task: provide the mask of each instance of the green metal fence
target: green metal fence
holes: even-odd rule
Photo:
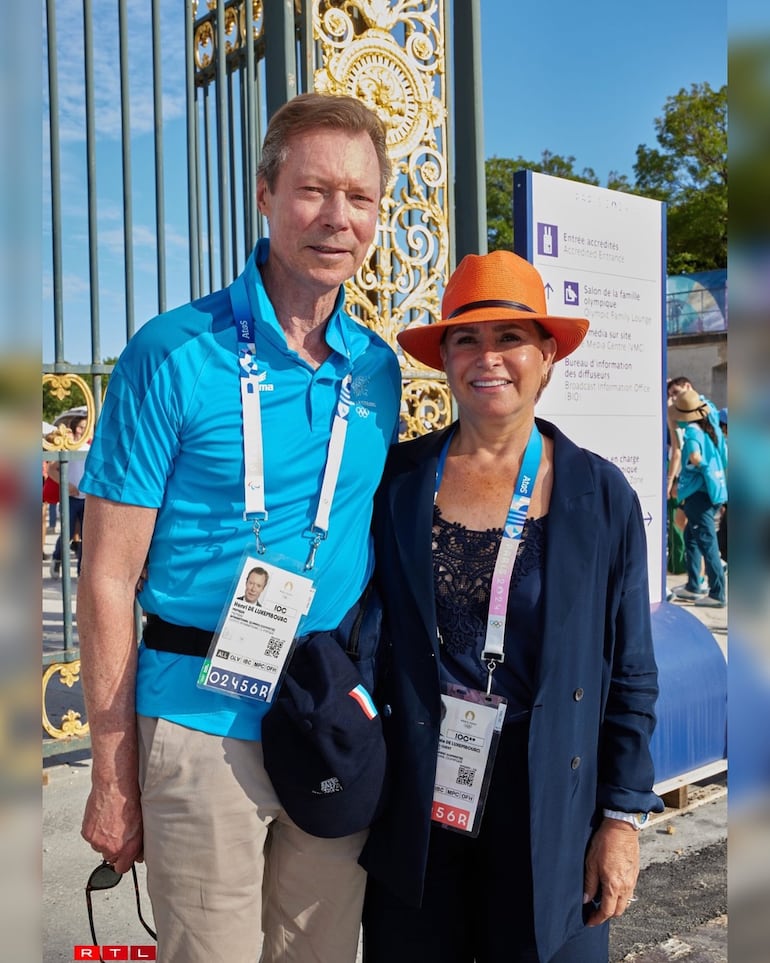
[[[151,0],[148,10],[123,2],[46,0],[44,50],[47,190],[44,194],[44,233],[50,243],[44,299],[43,364],[44,419],[84,401],[91,426],[96,422],[113,359],[143,320],[170,306],[227,284],[238,273],[262,230],[255,203],[257,148],[269,106],[265,93],[269,76],[273,108],[296,92],[296,83],[306,84],[308,14],[279,0],[233,0],[213,6],[188,0],[182,4]],[[50,555],[55,537],[61,534],[62,570],[54,575],[50,559],[43,559],[43,753],[47,756],[89,746],[79,687],[79,652],[76,615],[76,556],[71,543],[67,494],[61,496],[56,533],[43,531],[43,553]],[[58,463],[65,494],[72,463],[85,457],[85,448],[72,446],[61,433],[42,441],[42,461]],[[265,58],[265,20],[286,42]],[[300,69],[286,70],[287,57],[294,57]]]

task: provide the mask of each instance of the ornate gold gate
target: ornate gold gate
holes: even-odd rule
[[[414,437],[450,421],[451,403],[445,380],[401,354],[395,335],[409,323],[429,323],[438,317],[441,294],[449,267],[449,240],[445,30],[443,5],[439,0],[423,3],[388,3],[372,1],[332,3],[324,1],[313,3],[313,35],[318,45],[320,66],[314,71],[314,86],[317,91],[355,96],[377,113],[387,128],[387,141],[395,174],[384,201],[373,253],[347,287],[348,303],[364,323],[378,332],[400,355],[403,373],[402,438]]]

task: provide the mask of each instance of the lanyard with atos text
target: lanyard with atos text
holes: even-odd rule
[[[238,334],[238,356],[243,419],[244,473],[244,520],[252,520],[257,553],[264,555],[266,548],[261,536],[261,527],[268,519],[265,496],[264,455],[259,389],[260,377],[256,356],[254,323],[244,278],[241,274],[230,286],[229,291],[235,324]],[[351,398],[350,391],[351,377],[348,372],[342,380],[329,443],[319,499],[312,527],[302,534],[311,541],[304,569],[309,572],[314,566],[318,547],[328,534],[330,512],[338,480],[346,436]]]

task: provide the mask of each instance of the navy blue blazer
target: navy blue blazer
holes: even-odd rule
[[[553,425],[537,419],[539,430],[554,441],[554,475],[546,538],[544,585],[544,626],[532,711],[528,751],[535,929],[540,958],[547,959],[583,926],[584,854],[603,807],[628,811],[662,811],[663,803],[653,792],[653,766],[649,748],[658,688],[651,633],[644,524],[637,497],[620,470],[601,457],[577,447]],[[377,584],[383,597],[389,660],[380,694],[392,775],[391,795],[385,814],[372,828],[360,863],[404,900],[417,905],[421,899],[427,855],[440,718],[439,661],[432,564],[432,513],[437,460],[449,428],[392,447],[375,503],[374,528]]]

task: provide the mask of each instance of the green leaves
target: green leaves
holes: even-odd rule
[[[635,169],[637,193],[667,202],[668,252],[668,274],[687,273],[726,267],[727,260],[727,88],[713,91],[708,83],[693,85],[668,98],[662,116],[654,120],[659,149],[638,146]]]
[[[598,185],[599,181],[593,169],[585,168],[580,174],[574,170],[575,157],[563,157],[544,150],[539,161],[535,162],[529,161],[520,156],[514,159],[492,157],[485,162],[487,201],[488,251],[513,250],[513,221],[512,216],[513,176],[516,171],[526,169],[576,181]]]

